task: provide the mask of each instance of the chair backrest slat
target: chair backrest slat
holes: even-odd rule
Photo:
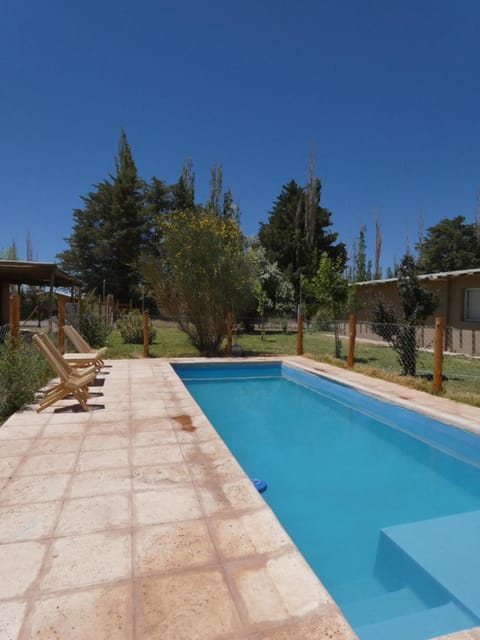
[[[70,366],[62,358],[58,358],[49,345],[50,341],[46,335],[41,332],[34,335],[33,340],[38,349],[40,350],[52,367],[62,380],[67,380],[71,374]],[[51,347],[54,347],[53,343]]]
[[[64,325],[64,332],[68,339],[70,340],[77,351],[87,353],[94,350],[92,348],[79,332],[71,325]]]

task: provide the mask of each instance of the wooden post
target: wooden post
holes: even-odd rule
[[[347,359],[347,368],[353,368],[354,364],[355,347],[356,333],[356,318],[355,314],[350,314],[349,319],[349,347]]]
[[[297,355],[301,355],[304,353],[303,346],[303,315],[299,306],[297,317],[297,340],[296,351]]]
[[[61,353],[64,353],[65,341],[64,333],[65,317],[65,301],[62,299],[57,299],[57,311],[58,333],[58,347]]]
[[[433,367],[433,392],[437,393],[442,391],[443,355],[443,337],[445,320],[441,317],[437,317],[435,321],[434,348]]]
[[[145,358],[149,357],[149,313],[147,310],[143,312],[144,327],[143,338],[144,336],[143,345],[144,356]]]
[[[10,297],[9,319],[10,329],[10,337],[13,341],[19,337],[20,315],[20,297],[18,293]]]
[[[232,347],[232,331],[233,319],[233,315],[231,311],[228,311],[227,316],[227,326],[226,324],[227,332],[226,353],[231,355]]]

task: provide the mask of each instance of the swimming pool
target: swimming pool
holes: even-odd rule
[[[480,567],[480,448],[479,437],[359,393],[352,388],[280,363],[264,364],[174,365],[176,371],[249,476],[265,478],[269,488],[263,495],[362,640],[393,639],[421,640],[480,624],[480,597],[476,588]]]

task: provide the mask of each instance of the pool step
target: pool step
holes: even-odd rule
[[[426,606],[424,602],[408,587],[404,587],[398,590],[382,594],[371,598],[359,600],[342,606],[342,611],[347,618],[350,624],[356,627],[413,613],[425,610]]]
[[[392,618],[377,623],[353,626],[360,640],[423,640],[446,634],[450,632],[457,631],[475,626],[478,622],[476,618],[452,602],[440,606],[407,615]]]
[[[331,585],[330,589],[333,599],[343,607],[355,603],[360,600],[368,599],[383,595],[387,592],[384,586],[373,576],[370,578],[365,578],[352,580],[336,585]]]

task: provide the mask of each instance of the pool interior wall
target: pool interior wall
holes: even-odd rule
[[[360,393],[350,387],[278,362],[265,364],[174,365],[175,370],[250,477],[262,477],[269,485],[264,497],[296,544],[341,608],[361,640],[373,640],[380,638],[420,640],[480,624],[480,599],[475,590],[480,569],[478,534],[480,530],[480,448],[478,436]]]

